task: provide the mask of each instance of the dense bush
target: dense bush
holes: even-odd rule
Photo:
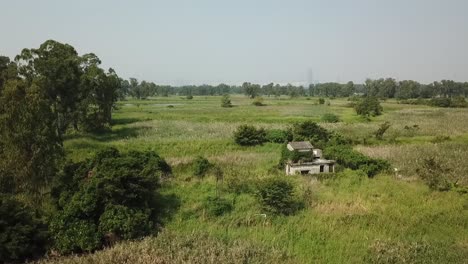
[[[283,178],[268,178],[258,183],[257,190],[257,195],[262,206],[265,211],[275,214],[282,214],[287,215],[293,213],[297,209],[296,204],[293,197],[294,187],[290,182]]]
[[[231,211],[233,207],[231,202],[223,198],[219,197],[215,197],[209,196],[204,202],[204,206],[207,211],[208,214],[212,216],[220,216]]]
[[[403,99],[398,101],[398,103],[403,104],[420,105],[428,105],[429,103],[429,101],[425,99],[419,98],[417,99]]]
[[[62,172],[57,178],[53,185],[51,194],[57,208],[57,212],[50,224],[50,230],[55,242],[54,246],[61,253],[91,251],[102,247],[104,243],[109,243],[114,240],[135,238],[149,234],[154,225],[153,219],[157,216],[156,200],[155,191],[158,186],[159,178],[172,172],[169,165],[154,152],[139,152],[133,151],[123,155],[113,148],[109,148],[96,154],[94,158],[77,163],[70,163],[65,166]]]
[[[253,126],[247,125],[242,125],[237,128],[237,129],[234,134],[234,138],[236,143],[243,146],[250,146],[262,144],[267,141],[266,140],[266,133],[264,129],[262,128],[257,129]]]
[[[193,162],[193,171],[194,175],[198,177],[204,177],[211,167],[211,165],[209,161],[205,158],[201,156],[197,156]]]
[[[292,134],[290,130],[271,129],[266,131],[266,139],[268,142],[277,143],[284,143],[288,141],[292,140]]]
[[[187,94],[186,99],[191,100],[193,99],[193,96],[192,95],[188,95]]]
[[[45,252],[47,244],[47,228],[34,212],[33,209],[26,206],[11,196],[0,194],[0,263],[8,262],[21,262],[31,258],[40,256]]]
[[[354,104],[354,108],[355,108],[357,114],[362,116],[364,117],[377,116],[382,114],[383,109],[377,97],[367,97]]]
[[[340,121],[339,117],[336,115],[332,113],[328,113],[324,114],[321,118],[322,121],[328,123],[336,123]]]
[[[383,139],[383,136],[388,129],[389,129],[391,125],[390,122],[386,121],[387,122],[382,123],[379,127],[377,131],[376,130],[374,134],[376,138],[376,139],[381,140]]]
[[[323,98],[319,98],[318,101],[319,104],[325,104],[325,99]]]
[[[438,107],[454,107],[463,108],[468,106],[468,104],[465,99],[464,97],[446,98],[448,97],[439,97],[437,98],[432,98],[430,101],[430,105]]]
[[[465,98],[460,96],[458,97],[456,97],[452,98],[451,103],[451,107],[463,108],[468,107],[468,103],[467,103]]]
[[[256,106],[265,106],[265,104],[263,102],[263,98],[261,97],[257,97],[253,100],[252,104]]]
[[[422,105],[428,105],[438,107],[442,107],[446,108],[450,107],[459,108],[463,108],[468,107],[468,103],[467,103],[465,98],[461,96],[457,96],[459,97],[448,98],[450,97],[436,97],[429,100],[430,99],[424,99],[420,98],[416,99],[407,99],[399,100],[399,103],[403,104]]]
[[[295,123],[292,128],[292,132],[294,141],[298,141],[309,140],[315,145],[319,146],[325,142],[329,141],[331,134],[325,129],[320,126],[316,123],[312,121],[304,121],[306,122]]]
[[[232,105],[230,97],[228,94],[225,94],[221,99],[221,106],[227,108],[232,107]]]
[[[452,185],[450,181],[448,180],[447,176],[449,169],[444,167],[441,163],[433,158],[424,159],[423,165],[417,169],[417,172],[420,176],[423,181],[428,185],[430,189],[434,190],[443,191],[447,191],[451,189]]]
[[[389,169],[390,165],[387,161],[379,159],[373,159],[366,156],[354,150],[351,146],[347,145],[332,145],[325,148],[324,153],[325,157],[335,160],[341,165],[347,168],[356,170],[358,169],[364,171],[369,177],[373,177],[381,171]]]

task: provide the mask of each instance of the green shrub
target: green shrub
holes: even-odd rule
[[[47,240],[48,236],[47,231],[47,227],[38,217],[34,212],[33,209],[26,206],[11,196],[2,194],[0,197],[0,262],[21,262],[33,258],[38,257],[45,253],[47,245]]]
[[[312,142],[315,145],[319,146],[329,140],[331,135],[327,130],[321,127],[316,123],[312,121],[304,121],[306,122],[295,123],[292,128],[293,140],[297,141],[308,140]]]
[[[383,109],[377,97],[365,97],[365,98],[356,103],[354,106],[355,109],[357,114],[362,116],[364,117],[377,116],[382,114]]]
[[[332,113],[328,113],[324,114],[321,118],[322,121],[328,123],[336,123],[340,121],[339,117],[336,115]]]
[[[131,239],[140,237],[150,233],[151,228],[153,224],[150,218],[149,212],[144,212],[140,210],[135,210],[125,206],[117,205],[108,205],[105,210],[103,214],[100,216],[98,229],[100,233],[105,234],[114,234],[123,239]]]
[[[263,102],[263,98],[261,97],[257,97],[253,100],[252,104],[256,106],[265,106],[265,104]]]
[[[193,99],[193,96],[192,95],[188,95],[187,94],[186,99],[191,100]]]
[[[423,165],[417,169],[417,172],[420,176],[423,181],[428,185],[430,189],[440,191],[447,191],[451,189],[452,183],[448,180],[447,176],[449,169],[444,167],[441,163],[433,158],[424,159]]]
[[[232,107],[232,105],[230,97],[228,94],[225,94],[221,99],[221,106],[227,108]]]
[[[355,170],[361,170],[365,172],[369,177],[373,177],[380,172],[386,170],[390,168],[390,165],[387,161],[379,159],[373,159],[366,156],[354,150],[351,146],[347,145],[331,145],[324,149],[324,156],[330,159],[336,160],[339,164],[347,168]]]
[[[198,156],[193,162],[193,172],[195,176],[201,177],[205,176],[211,167],[211,165],[207,159],[201,156]]]
[[[292,135],[291,131],[276,129],[266,130],[266,139],[268,142],[277,143],[284,143],[288,141],[292,140]]]
[[[239,176],[240,175],[230,175],[225,178],[226,187],[227,187],[229,191],[236,194],[247,193],[254,193],[255,191],[255,184],[252,180],[248,178],[243,175]]]
[[[460,96],[452,98],[450,107],[462,108],[464,108],[468,107],[468,103],[466,101],[464,97]]]
[[[449,98],[441,97],[439,98],[432,98],[430,102],[430,105],[438,107],[450,107],[451,105],[451,99]]]
[[[293,213],[297,209],[293,197],[294,187],[290,182],[285,179],[279,178],[268,178],[258,183],[257,190],[257,196],[263,209],[270,213],[277,214],[281,214],[288,215]]]
[[[50,226],[50,232],[52,233],[54,240],[54,246],[57,251],[63,254],[74,252],[90,252],[101,247],[101,240],[105,236],[97,230],[97,227],[93,220],[78,219],[73,213],[62,211],[57,213],[51,221]]]
[[[220,197],[215,197],[209,196],[204,202],[204,206],[208,214],[212,216],[220,216],[231,211],[233,208],[232,203],[225,199]]]
[[[386,121],[380,125],[378,129],[374,134],[376,138],[376,139],[381,140],[383,139],[383,136],[388,129],[389,129],[391,125],[390,122]]]
[[[243,146],[250,146],[262,144],[267,141],[266,140],[266,133],[264,129],[263,128],[257,129],[253,126],[247,125],[242,125],[237,128],[237,129],[234,134],[234,138],[236,143]]]
[[[96,154],[94,158],[77,163],[71,163],[67,164],[52,186],[51,194],[57,209],[56,215],[52,218],[50,231],[54,239],[54,246],[59,252],[64,254],[74,252],[88,252],[102,247],[108,235],[122,239],[134,238],[149,234],[154,225],[152,220],[157,216],[156,199],[155,191],[158,186],[159,178],[169,174],[171,170],[168,164],[153,151],[141,152],[133,151],[123,154],[113,148],[108,148]]]
[[[319,104],[325,104],[325,99],[323,98],[319,98],[318,101]]]

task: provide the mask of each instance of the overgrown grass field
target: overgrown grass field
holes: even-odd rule
[[[87,255],[62,258],[49,258],[44,262],[72,263],[342,263],[468,263],[468,195],[453,191],[443,192],[431,191],[418,177],[418,170],[424,157],[434,157],[449,169],[450,176],[461,185],[468,185],[468,109],[445,109],[413,105],[404,105],[390,100],[383,103],[384,114],[369,121],[358,117],[347,99],[333,99],[321,105],[317,103],[317,98],[264,98],[265,106],[253,106],[251,100],[243,96],[232,96],[232,108],[220,108],[221,97],[194,97],[191,101],[181,97],[169,97],[122,101],[114,114],[112,131],[100,134],[72,134],[67,136],[65,147],[68,157],[78,161],[91,156],[94,152],[107,146],[113,146],[123,151],[136,150],[154,150],[166,159],[173,168],[173,176],[163,181],[160,191],[165,210],[161,231],[157,235],[138,241],[124,242],[112,248]],[[265,128],[286,128],[295,121],[313,120],[330,130],[337,132],[354,141],[356,149],[369,156],[387,159],[397,169],[395,173],[382,174],[370,179],[359,171],[345,170],[330,177],[318,180],[309,176],[285,176],[276,167],[280,158],[281,145],[272,143],[251,147],[242,147],[235,144],[232,135],[237,126],[245,123]],[[286,177],[296,185],[295,195],[305,202],[304,208],[292,216],[274,216],[264,213],[250,188],[256,180],[268,177]],[[201,179],[194,176],[191,167],[192,160],[199,154],[223,169],[223,180],[218,182],[212,174]],[[232,203],[233,211],[217,217],[206,213],[204,202],[207,198],[218,194]],[[383,140],[373,139],[373,132],[385,121],[392,123]],[[321,117],[328,113],[335,113],[341,120],[337,123],[321,123]]]

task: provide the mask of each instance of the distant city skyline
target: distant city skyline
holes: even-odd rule
[[[103,62],[103,67],[113,67],[122,78],[132,77],[161,84],[179,85],[194,84],[239,84],[243,82],[306,85],[311,82],[348,82],[363,83],[366,78],[382,78],[391,77],[400,80],[410,79],[425,83],[445,79],[468,82],[468,1],[460,0],[393,0],[359,0],[351,1],[299,0],[283,1],[277,0],[239,1],[202,0],[196,1],[181,0],[165,1],[97,1],[22,0],[22,1],[1,1],[0,54],[13,58],[24,48],[36,48],[49,38],[74,46],[80,54],[94,52]]]

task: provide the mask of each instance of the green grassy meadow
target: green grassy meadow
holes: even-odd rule
[[[414,105],[405,105],[389,100],[383,103],[384,114],[369,121],[357,116],[346,99],[329,100],[330,104],[319,105],[316,98],[265,98],[265,106],[253,106],[250,99],[240,95],[231,97],[234,108],[220,108],[221,96],[195,97],[191,100],[180,97],[161,97],[144,100],[120,101],[113,116],[114,124],[111,132],[99,134],[68,134],[65,143],[66,156],[74,160],[81,160],[91,156],[98,150],[111,145],[123,151],[136,150],[155,150],[173,167],[173,177],[163,180],[160,192],[164,206],[161,230],[154,236],[138,241],[123,242],[112,248],[86,255],[61,258],[50,257],[43,262],[71,263],[364,263],[468,263],[468,195],[453,191],[443,192],[431,191],[418,177],[418,169],[424,157],[435,157],[450,169],[450,177],[466,187],[468,182],[468,109],[446,109]],[[286,176],[275,168],[280,158],[281,145],[272,143],[251,147],[242,147],[235,144],[231,135],[238,125],[247,124],[265,128],[285,128],[294,122],[312,120],[353,140],[356,149],[367,155],[388,160],[398,171],[394,174],[382,174],[371,179],[359,172],[346,170],[329,178],[317,180],[307,176]],[[275,176],[289,178],[296,185],[296,195],[304,201],[305,207],[293,216],[265,216],[249,187],[257,179]],[[200,179],[192,176],[191,161],[199,154],[223,169],[225,178],[218,184],[213,175]],[[213,217],[204,210],[203,200],[217,194],[233,202],[233,211],[218,217]],[[372,138],[372,133],[386,120],[392,124],[382,142]],[[327,113],[334,113],[340,117],[341,123],[321,123],[321,116]]]

